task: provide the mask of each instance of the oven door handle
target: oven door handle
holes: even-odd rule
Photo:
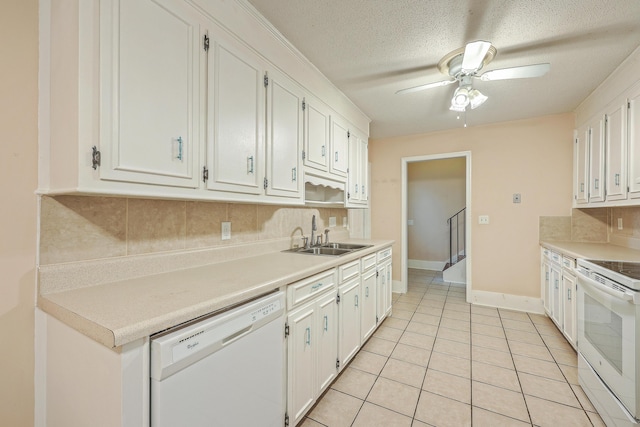
[[[592,288],[603,293],[605,293],[618,299],[630,302],[634,300],[634,296],[628,293],[621,291],[616,290],[602,284],[579,272],[578,271],[579,282],[583,282],[588,285]]]

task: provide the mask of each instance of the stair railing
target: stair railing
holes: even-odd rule
[[[449,224],[449,261],[448,266],[453,265],[466,256],[466,206],[447,219],[447,223]],[[462,228],[462,244],[460,240],[460,228]],[[454,259],[454,245],[455,247],[455,262]],[[455,243],[453,239],[455,233]]]

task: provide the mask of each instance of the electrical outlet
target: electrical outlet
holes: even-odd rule
[[[231,238],[231,222],[222,222],[221,225],[221,240],[230,240]]]
[[[489,224],[489,216],[487,215],[480,215],[479,218],[479,224],[485,225]]]
[[[618,230],[623,230],[623,220],[622,218],[618,218],[617,221],[618,224],[617,225]]]
[[[409,219],[407,222],[407,223],[409,226],[413,226],[414,225],[414,221],[413,219]]]
[[[329,217],[329,227],[336,227],[336,217]]]
[[[514,193],[513,196],[513,203],[521,203],[521,194],[519,193]]]

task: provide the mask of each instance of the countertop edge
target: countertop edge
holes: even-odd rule
[[[603,242],[574,242],[552,241],[539,241],[540,245],[544,247],[561,253],[576,259],[599,259],[623,261],[633,261],[640,262],[640,251],[635,249],[625,247]]]
[[[377,252],[394,244],[394,240],[377,240],[349,239],[348,242],[369,244],[373,246],[338,257],[313,256],[298,254],[290,254],[289,256],[308,257],[311,265],[301,271],[291,271],[279,276],[267,277],[264,282],[252,282],[240,287],[235,291],[203,300],[198,303],[174,309],[156,316],[138,320],[118,326],[113,326],[87,315],[79,313],[70,306],[66,306],[57,296],[63,295],[67,297],[77,295],[92,287],[47,294],[38,294],[37,306],[43,311],[84,335],[105,346],[113,349],[188,321],[226,308],[266,294],[302,279]],[[218,268],[224,268],[226,264],[246,260],[255,260],[261,257],[273,256],[276,252],[270,252],[260,255],[255,255],[239,260],[211,263]],[[93,288],[102,287],[103,291],[114,285],[125,286],[129,283],[135,283],[136,279],[98,285]],[[201,266],[178,271],[185,272],[196,270]],[[173,272],[158,274],[158,276],[177,273]],[[182,289],[189,284],[181,283]]]

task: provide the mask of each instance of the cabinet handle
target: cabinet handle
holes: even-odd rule
[[[621,174],[617,173],[615,175],[615,185],[618,186],[620,185],[620,175]]]
[[[297,181],[297,167],[293,167],[295,168],[292,168],[292,181]]]
[[[339,157],[339,153],[337,150],[335,153],[335,162],[338,162]]]
[[[359,302],[358,295],[355,295],[355,307],[359,307]]]
[[[249,175],[254,173],[254,158],[253,156],[249,156],[247,159],[247,167]]]
[[[356,182],[355,187],[355,193],[358,193],[358,185]]]
[[[365,187],[363,184],[361,187],[361,191],[364,196],[365,193]]]
[[[182,160],[183,160],[183,140],[181,136],[177,138],[178,146],[178,152],[177,159]]]
[[[307,345],[311,345],[311,332],[310,327],[307,327],[306,330],[307,338],[306,343]]]
[[[583,193],[584,193],[584,183],[582,183],[584,182],[580,183],[580,192]]]
[[[594,180],[594,187],[595,189],[599,189],[599,179],[597,178],[595,179]]]
[[[324,144],[321,148],[321,156],[324,157],[326,156],[326,149]]]
[[[571,288],[569,288],[567,289],[568,293],[567,298],[570,302],[572,298],[571,295]]]
[[[558,280],[559,279],[556,279],[555,282],[555,289],[558,289],[558,283],[559,285]]]
[[[365,295],[368,299],[369,295],[369,289],[367,286],[365,289]]]
[[[312,290],[315,290],[323,286],[322,282],[320,282],[312,286]]]
[[[328,331],[328,317],[326,314],[324,317],[324,331]]]

